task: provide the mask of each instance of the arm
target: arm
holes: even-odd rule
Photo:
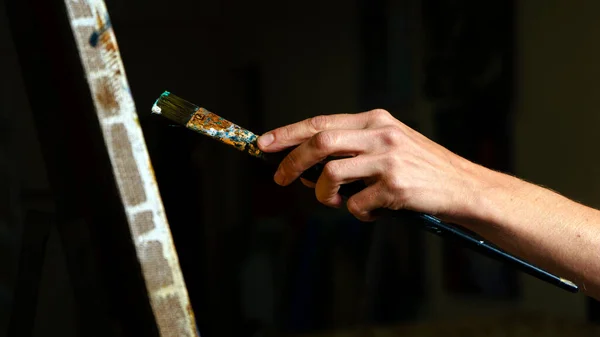
[[[582,291],[593,298],[600,299],[600,211],[580,204],[552,191],[501,173],[491,171],[482,167],[476,167],[480,175],[479,179],[488,185],[481,192],[480,206],[471,210],[469,219],[463,219],[459,224],[471,229],[508,251],[572,281],[580,286]]]
[[[384,110],[375,110],[363,113],[320,116],[273,130],[259,138],[259,147],[266,152],[276,152],[289,147],[299,145],[282,161],[274,179],[281,186],[289,185],[305,170],[328,156],[339,155],[352,157],[329,162],[314,187],[317,199],[324,204],[333,207],[342,207],[342,199],[338,192],[340,185],[359,179],[364,179],[369,187],[348,199],[346,206],[353,215],[364,221],[374,221],[372,211],[379,208],[407,209],[434,215],[445,221],[461,225],[479,234],[505,250],[573,281],[588,295],[600,300],[600,212],[572,201],[554,192],[505,174],[493,171],[458,156],[401,123]]]

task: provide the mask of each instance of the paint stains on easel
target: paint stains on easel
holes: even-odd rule
[[[101,17],[97,15],[98,26],[99,28],[94,31],[90,37],[89,40],[90,45],[95,48],[99,45],[100,42],[104,42],[108,41],[106,32],[112,27],[111,21],[108,17],[103,21]]]
[[[112,29],[112,24],[107,12],[104,17],[96,11],[96,28],[89,38],[89,45],[95,49],[99,49],[105,62],[106,71],[108,72],[108,76],[102,78],[97,80],[96,100],[104,109],[108,115],[116,114],[119,108],[120,97],[117,95],[121,92],[122,74],[119,64],[119,60],[117,44]]]
[[[106,78],[99,78],[96,82],[98,89],[95,95],[97,102],[103,106],[106,111],[105,113],[106,117],[116,115],[119,107],[119,102],[117,96],[110,79]]]

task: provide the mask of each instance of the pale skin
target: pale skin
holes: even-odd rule
[[[343,201],[338,192],[340,185],[359,179],[366,180],[368,187],[347,200],[346,207],[354,216],[363,221],[375,221],[372,211],[381,208],[396,210],[407,209],[434,215],[445,221],[461,225],[475,232],[507,251],[577,284],[586,295],[600,300],[600,211],[575,202],[555,192],[509,175],[494,171],[460,157],[407,126],[385,111],[379,109],[361,113],[318,116],[273,130],[259,137],[259,147],[266,152],[276,152],[292,146],[298,146],[281,163],[274,177],[276,183],[286,186],[297,180],[302,172],[328,156],[351,156],[329,162],[315,186],[303,180],[304,184],[315,189],[316,199],[329,207],[343,207]]]

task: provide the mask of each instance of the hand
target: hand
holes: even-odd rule
[[[259,137],[258,142],[260,149],[266,152],[275,152],[298,145],[280,164],[274,178],[275,182],[285,187],[298,178],[302,172],[329,156],[345,156],[349,157],[328,162],[314,187],[317,199],[323,204],[333,207],[340,207],[344,201],[338,193],[340,185],[362,179],[368,184],[367,188],[349,198],[346,205],[349,211],[360,220],[371,221],[375,219],[371,211],[380,208],[386,208],[394,210],[405,209],[436,215],[443,219],[462,218],[473,204],[478,187],[475,165],[435,143],[399,121],[386,111],[381,109],[355,114],[343,114],[318,116],[273,130]]]

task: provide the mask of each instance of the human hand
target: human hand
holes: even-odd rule
[[[286,186],[293,182],[306,170],[329,156],[349,156],[328,162],[315,185],[304,183],[315,188],[316,197],[321,203],[333,207],[342,207],[343,200],[338,192],[341,185],[361,179],[368,185],[365,189],[349,198],[346,205],[349,211],[361,221],[373,221],[375,217],[372,212],[380,208],[413,210],[438,216],[443,219],[462,218],[472,205],[479,187],[476,171],[476,165],[442,147],[396,119],[385,110],[378,109],[356,114],[321,115],[275,129],[259,137],[258,146],[265,152],[275,152],[298,145],[280,164],[273,179],[280,185]]]

